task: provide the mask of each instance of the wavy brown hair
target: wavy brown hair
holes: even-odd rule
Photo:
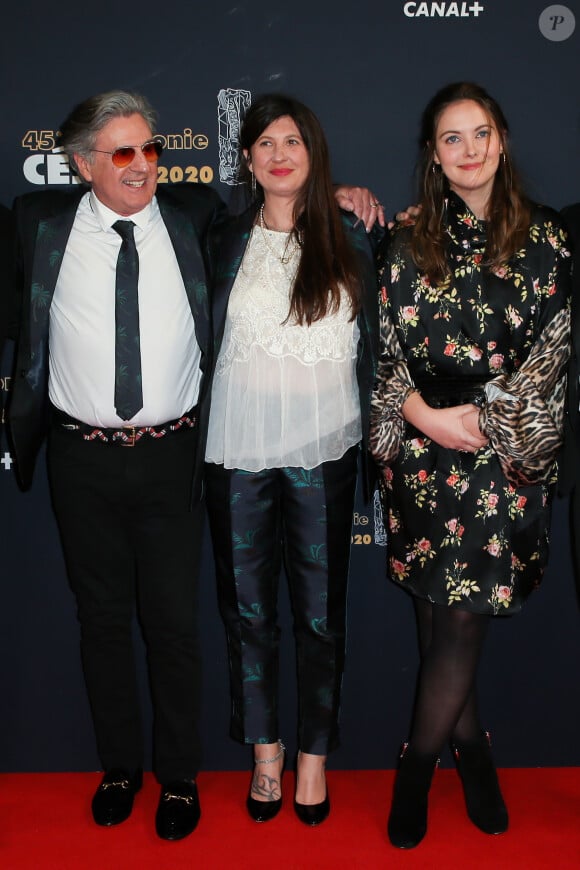
[[[290,117],[296,124],[308,152],[310,169],[306,180],[295,201],[293,217],[294,227],[292,232],[301,249],[301,258],[292,290],[288,317],[294,317],[297,323],[309,325],[338,310],[343,292],[349,297],[353,320],[360,308],[360,289],[354,253],[348,241],[335,198],[331,177],[329,151],[323,130],[315,114],[297,99],[281,94],[266,94],[255,100],[245,116],[240,135],[241,156],[240,180],[249,184],[252,177],[243,151],[248,152],[269,125],[282,117]],[[264,201],[264,191],[256,180],[256,207]]]
[[[418,165],[418,173],[422,208],[414,229],[411,246],[412,256],[417,266],[428,275],[432,283],[441,283],[449,277],[445,212],[445,202],[449,192],[449,184],[434,159],[436,129],[442,114],[451,103],[467,100],[477,103],[484,111],[490,124],[496,128],[503,151],[495,176],[485,218],[488,223],[484,265],[488,268],[497,268],[505,264],[524,245],[530,224],[531,210],[512,160],[508,137],[508,125],[500,105],[480,86],[470,82],[460,82],[447,85],[432,98],[422,116],[420,140],[421,153]]]

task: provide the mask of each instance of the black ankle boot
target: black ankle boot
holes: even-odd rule
[[[415,753],[411,747],[406,744],[400,757],[394,786],[392,803],[388,823],[388,833],[391,843],[398,848],[407,849],[415,847],[424,838],[427,828],[428,795],[433,775],[438,759],[436,755],[422,755]]]
[[[508,813],[501,792],[490,748],[490,737],[488,732],[482,732],[480,739],[469,743],[452,742],[451,746],[458,772],[462,782],[467,812],[470,819],[479,829],[488,834],[497,834],[505,832],[508,827]]]

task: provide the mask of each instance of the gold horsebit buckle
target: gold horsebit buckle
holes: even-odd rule
[[[163,799],[166,803],[171,800],[180,800],[184,801],[188,805],[193,804],[193,797],[189,796],[178,795],[168,791],[163,793]]]
[[[128,790],[129,786],[129,781],[126,779],[117,781],[104,783],[101,784],[100,789],[105,792],[108,788],[116,787],[114,788],[120,788],[124,790]]]

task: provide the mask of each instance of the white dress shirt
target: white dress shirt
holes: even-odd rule
[[[146,208],[130,217],[135,225],[134,235],[139,258],[139,306],[143,407],[129,422],[119,418],[114,407],[115,357],[115,276],[121,237],[111,226],[123,217],[114,213],[89,192],[81,199],[63,259],[50,310],[49,339],[49,397],[56,407],[86,424],[110,428],[126,425],[157,425],[179,417],[197,403],[200,380],[200,350],[195,337],[193,318],[172,244],[155,198]]]

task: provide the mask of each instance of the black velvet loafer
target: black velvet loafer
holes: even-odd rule
[[[156,832],[160,838],[168,840],[180,840],[192,833],[197,826],[201,815],[200,805],[196,783],[190,780],[176,780],[162,786],[161,793],[156,815]]]
[[[133,806],[134,796],[142,788],[142,769],[132,772],[121,768],[115,768],[105,773],[99,786],[96,791],[92,801],[92,812],[95,823],[104,826],[112,826],[122,823],[130,816]]]

